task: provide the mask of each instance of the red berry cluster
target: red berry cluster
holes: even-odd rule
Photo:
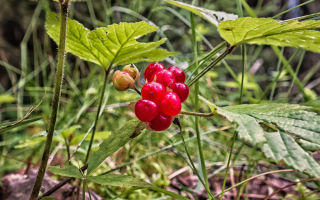
[[[142,88],[141,93],[142,99],[137,102],[135,106],[135,113],[138,119],[144,122],[148,122],[150,128],[155,131],[162,131],[170,127],[174,116],[178,115],[181,110],[181,103],[185,101],[189,94],[189,90],[188,86],[184,82],[186,77],[184,72],[179,68],[175,66],[172,66],[167,69],[160,63],[150,63],[144,72],[144,76],[146,83]]]

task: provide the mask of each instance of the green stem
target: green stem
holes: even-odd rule
[[[245,44],[242,44],[241,46],[242,62],[242,72],[241,79],[240,94],[240,98],[239,103],[242,104],[243,89],[244,85],[244,73],[245,69],[246,55],[246,48]]]
[[[223,53],[214,60],[204,69],[191,80],[189,82],[187,85],[190,87],[196,82],[209,71],[222,60],[229,54],[230,54],[235,47],[236,46],[229,46]]]
[[[206,189],[209,196],[210,196],[211,193],[209,185],[208,180],[205,162],[203,152],[199,127],[199,120],[198,116],[195,116],[195,128],[197,139],[197,143],[198,151],[200,158],[200,162],[202,174],[204,182],[204,186]],[[191,12],[190,16],[192,32],[193,40],[193,50],[196,68],[195,74],[199,73],[198,72],[198,51],[196,37],[196,33],[194,19],[193,15]],[[195,108],[198,112],[199,108],[199,96],[198,98],[199,90],[199,81],[196,81],[195,90]]]
[[[88,149],[87,150],[85,161],[84,163],[88,163],[87,162],[89,158],[89,157],[93,142],[97,126],[98,123],[101,110],[102,104],[104,97],[106,87],[109,73],[110,73],[111,68],[111,64],[105,72],[104,83],[102,89],[100,98],[99,103],[98,109],[97,111],[95,120],[93,128],[92,133],[90,140]]]
[[[290,64],[286,59],[281,53],[278,47],[272,46],[273,51],[275,52],[277,56],[281,59],[281,61],[283,64],[285,69],[286,69],[293,79],[293,80],[297,86],[300,92],[303,94],[304,100],[309,100],[309,98],[304,89],[304,88],[303,84],[302,84],[292,68]]]
[[[228,172],[230,167],[230,163],[231,159],[234,146],[234,142],[235,143],[237,137],[237,133],[234,133],[231,146],[229,155],[228,159],[227,166],[225,174],[223,183],[222,190],[221,194],[220,199],[221,200],[223,199],[223,195],[225,191],[226,179],[227,181]]]
[[[237,138],[237,133],[234,133],[232,140],[232,142],[229,154],[226,171],[224,177],[221,196],[220,195],[220,200],[222,200],[225,188],[227,178],[230,166],[231,159],[234,146],[235,143]],[[242,44],[241,48],[242,60],[242,75],[240,91],[240,98],[239,103],[242,104],[242,97],[244,82],[244,77],[245,59],[245,52],[246,54],[245,44]],[[239,16],[243,18],[242,2],[241,0],[237,0],[237,4]]]
[[[64,68],[65,58],[65,54],[66,38],[67,28],[68,10],[69,4],[68,0],[64,2],[60,2],[60,14],[61,18],[60,24],[61,22],[60,29],[60,40],[58,50],[58,61],[56,74],[55,79],[54,95],[53,95],[51,111],[51,115],[47,137],[43,154],[40,167],[37,176],[30,198],[30,200],[34,200],[37,199],[42,183],[43,179],[46,169],[52,143],[53,135],[55,127],[60,99]]]
[[[217,113],[204,113],[192,112],[182,111],[178,114],[181,115],[188,115],[202,117],[211,117],[215,115]]]

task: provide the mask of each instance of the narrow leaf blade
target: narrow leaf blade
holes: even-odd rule
[[[64,168],[61,168],[57,166],[51,166],[47,169],[51,172],[56,175],[65,176],[67,177],[82,178],[82,175],[77,167],[70,165]]]
[[[109,174],[105,174],[107,175],[95,176],[88,177],[89,182],[90,181],[92,181],[98,184],[111,186],[128,187],[140,187],[144,188],[149,187],[152,185],[139,179],[135,178],[131,176],[123,175]]]
[[[141,131],[145,128],[143,124],[136,119],[134,119],[129,121],[123,126],[119,129],[113,133],[105,140],[100,144],[99,149],[91,154],[88,161],[88,174],[89,174],[97,167],[109,156],[120,148],[124,145],[130,140],[133,135],[140,134]]]

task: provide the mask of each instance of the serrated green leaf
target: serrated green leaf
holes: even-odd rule
[[[141,188],[149,187],[152,185],[139,179],[135,178],[131,176],[123,175],[109,174],[105,174],[107,175],[93,176],[86,178],[90,181],[92,181],[98,184],[111,186],[128,187],[134,187],[132,186],[139,187],[143,187]]]
[[[306,172],[311,175],[316,177],[320,177],[320,167],[318,163],[314,160],[312,156],[308,153],[297,143],[293,137],[286,133],[279,131],[281,132],[266,133],[265,135],[267,139],[267,143],[263,147],[263,151],[265,152],[266,156],[270,158],[279,162],[283,160],[286,164],[302,172]]]
[[[62,176],[78,178],[82,178],[82,174],[81,173],[77,167],[70,165],[64,168],[61,168],[57,166],[49,166],[48,170],[53,173],[53,174]]]
[[[302,48],[308,50],[316,52],[320,52],[320,32],[314,30],[320,28],[320,21],[316,21],[312,20],[300,22],[296,20],[292,20],[285,22],[279,22],[270,18],[255,18],[245,17],[232,21],[227,21],[220,23],[218,29],[220,34],[222,38],[226,40],[231,46],[236,46],[242,43],[265,45],[283,46],[292,47]]]
[[[109,65],[113,66],[135,63],[145,61],[151,62],[152,61],[160,61],[169,56],[177,54],[158,47],[165,42],[165,38],[155,42],[143,43],[136,41],[141,37],[157,30],[158,28],[143,21],[134,23],[123,23],[110,25],[106,27],[102,27],[91,31],[75,20],[68,19],[66,51],[71,53],[79,57],[84,60],[92,62],[107,68]],[[60,17],[56,13],[48,12],[47,15],[46,26],[47,32],[52,39],[58,44],[59,40]]]
[[[237,19],[238,17],[237,15],[229,13],[227,13],[219,11],[215,11],[199,7],[187,4],[182,2],[170,0],[167,0],[165,1],[171,4],[187,10],[192,12],[197,15],[203,18],[216,26],[218,26],[222,21],[233,20]]]
[[[88,161],[88,168],[87,170],[88,174],[89,174],[101,164],[105,159],[124,145],[130,140],[132,136],[139,134],[145,127],[143,123],[141,123],[138,119],[134,119],[129,121],[125,124],[119,129],[113,133],[105,140],[99,145],[99,149],[91,154]]]
[[[222,115],[235,124],[236,129],[240,138],[248,141],[255,145],[261,145],[266,156],[276,161],[283,161],[288,165],[302,172],[306,172],[312,176],[316,177],[320,177],[320,166],[307,151],[313,150],[320,150],[320,116],[313,112],[309,111],[309,107],[297,105],[285,104],[278,104],[274,103],[270,104],[257,104],[229,106],[221,108],[214,105],[203,98],[200,98],[208,104],[211,109],[217,109],[218,114]],[[265,131],[263,126],[271,127],[273,131]]]

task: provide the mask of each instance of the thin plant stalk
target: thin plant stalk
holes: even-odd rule
[[[208,194],[210,196],[211,193],[208,181],[207,173],[205,163],[203,152],[199,127],[199,120],[198,116],[195,116],[195,128],[197,139],[197,143],[198,151],[200,158],[200,164],[202,173],[201,173],[203,177],[202,177],[204,181],[204,187],[205,187]],[[193,49],[194,57],[196,68],[195,74],[199,73],[198,72],[198,51],[196,37],[196,33],[194,19],[193,15],[191,12],[190,16],[192,32],[193,44]],[[199,81],[197,81],[195,85],[195,109],[198,110],[199,110],[199,96],[198,98],[199,90]]]
[[[47,168],[47,164],[50,153],[52,142],[57,116],[59,105],[60,100],[64,69],[65,59],[66,36],[67,30],[67,26],[69,2],[68,0],[64,1],[60,0],[60,17],[61,15],[60,22],[60,37],[58,51],[58,61],[56,74],[55,79],[54,93],[52,101],[51,114],[51,119],[50,117],[48,132],[44,150],[42,158],[41,163],[36,179],[30,198],[30,200],[36,200],[38,196],[42,183],[45,172]]]
[[[230,151],[228,158],[226,171],[225,174],[222,188],[221,197],[220,195],[220,200],[223,200],[223,195],[225,191],[225,187],[228,174],[228,173],[230,166],[232,154],[234,146],[235,140],[236,142],[237,134],[238,133],[234,133],[232,140]]]
[[[223,196],[225,189],[226,182],[230,166],[234,145],[236,141],[238,133],[234,133],[232,140],[232,141],[228,158],[226,171],[225,174],[220,199],[221,200],[223,199]],[[241,48],[242,60],[242,74],[240,92],[240,96],[239,103],[242,104],[242,100],[244,83],[244,75],[245,65],[245,61],[246,55],[245,57],[246,51],[245,44],[242,44]],[[238,12],[240,17],[243,17],[242,5],[242,1],[241,0],[237,0]]]
[[[236,49],[236,46],[228,46],[226,50],[219,56],[214,60],[205,68],[192,79],[189,81],[187,85],[190,87],[195,83],[215,66],[221,61],[228,55],[232,52],[235,47]]]
[[[103,85],[100,97],[98,109],[96,115],[95,122],[94,120],[94,125],[92,130],[92,134],[90,140],[86,155],[84,164],[85,162],[86,164],[89,158],[89,157],[93,142],[97,126],[98,123],[101,110],[102,104],[104,97],[107,83],[108,77],[109,74],[111,69],[111,64],[105,72],[104,82]]]

